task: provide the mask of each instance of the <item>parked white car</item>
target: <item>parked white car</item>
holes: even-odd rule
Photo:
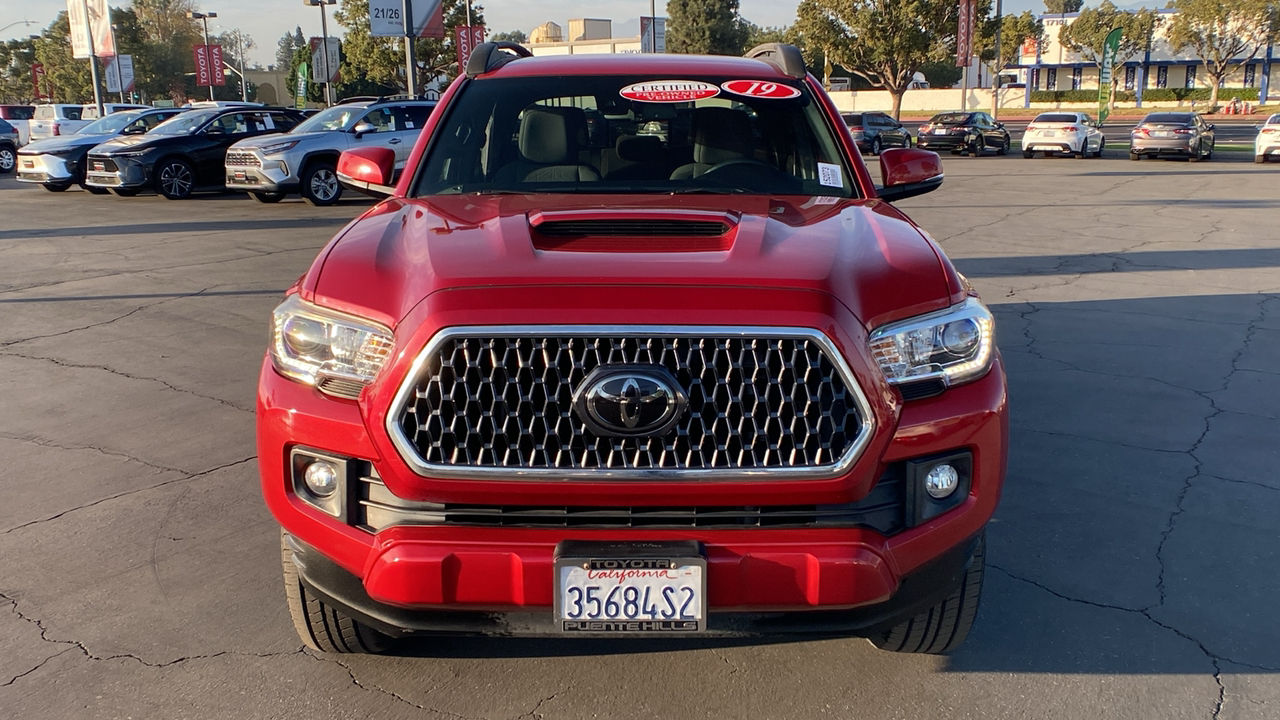
[[[1267,163],[1272,157],[1280,157],[1280,112],[1271,116],[1264,124],[1259,127],[1259,132],[1255,141],[1255,163]]]
[[[1042,152],[1047,156],[1058,154],[1073,155],[1081,159],[1090,153],[1094,157],[1101,157],[1107,141],[1098,124],[1086,113],[1064,112],[1041,113],[1027,127],[1021,141],[1024,158],[1031,158],[1038,152]]]
[[[72,134],[99,117],[96,106],[69,104],[45,104],[36,106],[34,116],[30,121],[30,141]],[[148,106],[132,104],[104,103],[104,113],[109,115],[115,112],[134,109],[144,109]]]

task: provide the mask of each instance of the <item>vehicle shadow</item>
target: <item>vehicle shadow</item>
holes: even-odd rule
[[[197,232],[290,229],[302,227],[329,228],[338,227],[350,222],[350,218],[340,217],[308,217],[304,218],[266,218],[258,220],[229,220],[185,221],[135,224],[41,228],[22,228],[10,230],[0,230],[0,240],[7,239],[96,236]]]

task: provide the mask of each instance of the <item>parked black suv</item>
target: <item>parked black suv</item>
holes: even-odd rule
[[[200,187],[223,188],[225,154],[230,145],[246,138],[269,133],[287,132],[303,120],[303,114],[293,109],[262,107],[222,107],[187,111],[161,124],[146,134],[116,138],[95,147],[89,152],[86,180],[88,186],[109,188],[116,195],[131,196],[150,186],[168,199],[183,199]]]
[[[985,112],[949,112],[935,115],[918,131],[917,148],[937,151],[948,150],[953,154],[971,154],[975,156],[988,149],[994,149],[999,156],[1007,154],[1011,145],[1011,137],[1003,124],[996,121]]]
[[[910,148],[912,139],[909,131],[897,120],[884,112],[866,112],[862,113],[847,113],[840,115],[850,131],[861,152],[878,156],[882,149],[894,147]]]

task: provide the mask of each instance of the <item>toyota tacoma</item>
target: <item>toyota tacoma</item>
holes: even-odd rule
[[[274,311],[258,397],[258,444],[263,494],[279,524],[287,602],[300,637],[311,648],[333,652],[379,652],[401,637],[446,634],[580,637],[799,634],[864,636],[885,650],[944,654],[965,640],[977,612],[984,565],[984,529],[999,499],[1008,453],[1006,387],[991,314],[933,240],[889,202],[937,189],[943,178],[938,155],[915,149],[887,149],[878,159],[883,182],[876,185],[833,104],[792,46],[763,45],[742,58],[653,55],[534,58],[518,44],[485,43],[442,97],[402,172],[389,148],[358,148],[341,155],[336,170],[344,185],[386,197],[339,232]]]

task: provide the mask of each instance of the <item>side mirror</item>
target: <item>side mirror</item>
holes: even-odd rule
[[[941,186],[944,176],[941,159],[936,152],[911,148],[896,148],[883,151],[879,157],[883,186],[877,189],[878,196],[886,201],[891,202],[928,193]]]
[[[999,129],[1004,129],[1005,127],[1004,123],[1000,122],[996,122],[996,128]]]
[[[1208,127],[1209,130],[1214,130],[1216,126],[1215,124],[1209,124]]]
[[[340,156],[337,167],[337,177],[343,185],[364,194],[380,198],[394,194],[393,180],[395,160],[395,152],[389,148],[377,147],[363,147],[343,152]]]
[[[125,128],[122,133],[124,135],[137,135],[144,134],[148,131],[146,127],[133,125]]]
[[[357,139],[368,133],[372,133],[376,131],[376,126],[367,122],[362,122],[357,124],[352,129],[352,131]]]

